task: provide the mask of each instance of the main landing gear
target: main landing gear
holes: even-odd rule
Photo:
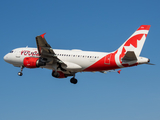
[[[25,66],[21,66],[21,72],[18,72],[18,75],[21,76],[24,74],[22,72],[24,67]]]
[[[70,80],[71,83],[76,84],[77,84],[78,81],[77,80],[75,77],[72,77]]]
[[[75,77],[75,73],[71,74],[74,76],[70,79],[70,81],[72,84],[77,84],[78,81]],[[52,76],[57,78],[61,75],[57,72],[53,71],[52,74]],[[18,72],[18,76],[22,76],[24,74],[22,72],[24,68],[24,66],[21,66],[21,70],[22,71]]]
[[[78,80],[75,78],[75,74],[77,73],[71,73],[73,77],[70,79],[70,82],[73,84],[77,84]]]

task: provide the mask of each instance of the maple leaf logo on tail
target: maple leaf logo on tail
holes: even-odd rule
[[[138,58],[140,54],[142,49],[148,33],[150,28],[150,25],[141,25],[125,42],[118,48],[117,53],[115,56],[115,60],[118,66],[121,67],[126,67],[130,65],[136,64],[137,56]],[[129,61],[131,62],[126,62]]]

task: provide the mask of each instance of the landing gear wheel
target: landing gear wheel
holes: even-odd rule
[[[61,75],[57,72],[53,71],[52,74],[52,76],[57,78]]]
[[[74,84],[77,84],[78,80],[77,82],[77,78],[76,80],[74,77],[70,79],[70,82]]]
[[[18,72],[18,75],[21,76],[24,74],[22,72],[24,67],[25,66],[21,66],[21,72]]]
[[[18,75],[21,76],[24,74],[22,72],[18,72]]]

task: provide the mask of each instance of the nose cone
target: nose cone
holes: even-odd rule
[[[3,57],[4,61],[9,62],[9,59],[8,54],[7,54]]]

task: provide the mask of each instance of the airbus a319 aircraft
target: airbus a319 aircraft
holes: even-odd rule
[[[21,67],[21,71],[17,73],[19,74],[17,75],[22,76],[22,72],[23,68],[46,68],[52,70],[52,76],[56,78],[65,78],[69,76],[73,76],[70,80],[71,83],[76,84],[77,80],[74,75],[78,72],[95,72],[100,71],[98,72],[104,73],[111,70],[121,69],[122,68],[140,65],[143,64],[149,64],[150,60],[149,59],[144,57],[140,57],[140,54],[148,33],[150,28],[150,25],[141,25],[120,47],[116,50],[112,52],[96,52],[77,50],[78,49],[68,50],[52,49],[52,48],[47,42],[44,37],[45,33],[41,35],[36,37],[36,40],[37,48],[24,47],[15,49],[13,50],[9,53],[4,56],[4,60],[9,63],[16,67]],[[117,72],[120,73],[120,70]]]

